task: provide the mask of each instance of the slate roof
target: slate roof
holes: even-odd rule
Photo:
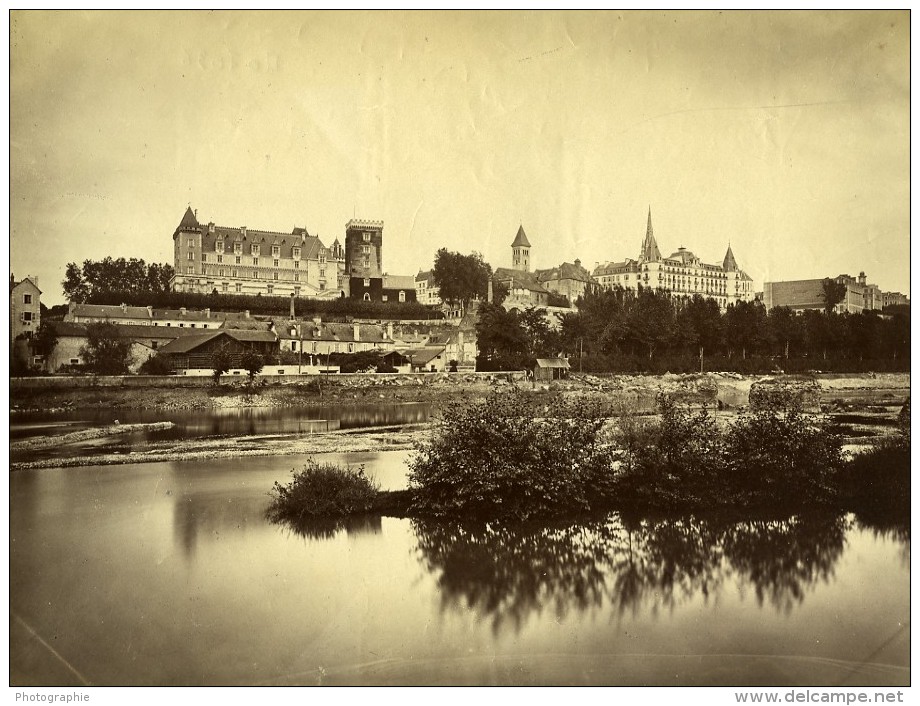
[[[247,227],[234,227],[220,226],[212,223],[200,224],[192,213],[189,221],[190,207],[175,232],[194,230],[201,233],[203,253],[221,254],[214,246],[219,239],[224,243],[223,255],[234,256],[234,243],[242,243],[242,255],[251,256],[251,245],[260,245],[259,257],[273,258],[271,246],[280,247],[278,258],[292,258],[292,248],[301,247],[301,260],[310,260],[317,259],[321,253],[331,257],[331,253],[321,242],[317,236],[310,235],[305,228],[296,227],[289,233],[251,229]]]
[[[512,244],[512,247],[532,247],[525,233],[522,225],[521,225]]]
[[[505,283],[513,283],[513,288],[520,288],[539,293],[550,293],[538,281],[536,273],[526,272],[508,268],[496,268],[493,279]]]
[[[68,316],[79,316],[99,319],[116,318],[131,318],[150,319],[150,312],[147,307],[136,306],[106,305],[69,303]]]
[[[390,343],[391,339],[386,337],[386,328],[382,326],[369,324],[332,323],[321,322],[318,326],[311,320],[293,322],[295,330],[293,334],[291,333],[292,321],[277,319],[275,323],[275,328],[278,338],[284,340],[303,340],[304,342],[319,341],[377,343]],[[359,326],[359,339],[354,337],[354,325]],[[302,328],[302,339],[296,328],[299,323]]]
[[[198,330],[180,328],[154,327],[143,325],[114,324],[122,337],[159,339],[183,337],[196,334]],[[86,337],[88,327],[92,324],[48,320],[58,337]]]
[[[160,351],[164,353],[187,353],[216,338],[226,336],[241,342],[272,342],[276,341],[275,335],[268,331],[248,331],[219,329],[212,331],[184,335],[162,347]]]
[[[597,283],[586,269],[571,263],[564,262],[557,267],[543,270],[536,270],[539,282],[555,281],[568,279],[592,284]]]
[[[414,292],[416,278],[412,276],[394,275],[385,275],[382,279],[382,289],[390,289],[413,290]]]

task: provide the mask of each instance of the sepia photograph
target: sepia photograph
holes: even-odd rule
[[[15,702],[123,700],[146,687],[617,687],[598,699],[697,698],[709,703],[901,703],[911,687],[910,266],[910,10],[387,11],[9,10],[10,427],[9,432],[9,695]]]

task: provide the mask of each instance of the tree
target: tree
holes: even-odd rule
[[[250,382],[252,381],[256,375],[260,373],[264,366],[264,360],[262,356],[254,351],[246,351],[241,357],[240,364],[243,369],[247,370]]]
[[[492,273],[491,266],[484,262],[481,254],[474,252],[469,255],[464,255],[442,248],[437,251],[432,275],[442,300],[453,306],[461,305],[465,308],[471,300],[487,298],[488,283]]]
[[[132,343],[130,339],[122,337],[117,326],[109,322],[91,323],[87,327],[87,344],[80,348],[80,354],[88,368],[96,374],[109,375],[127,374],[132,361],[131,348]]]
[[[742,354],[742,358],[746,358],[748,353],[762,346],[766,338],[766,312],[764,306],[758,302],[748,302],[740,301],[728,307],[725,314],[725,339],[730,352],[740,347]]]
[[[35,334],[31,340],[31,344],[34,354],[40,355],[47,358],[52,353],[58,342],[58,337],[55,329],[53,325],[47,321],[43,320]]]
[[[85,303],[96,297],[115,294],[147,294],[164,293],[169,291],[169,281],[175,272],[169,264],[152,263],[148,266],[143,259],[132,258],[128,259],[107,257],[100,261],[85,260],[81,268],[75,263],[68,263],[65,270],[65,278],[62,283],[64,295],[72,302]]]
[[[232,363],[230,355],[225,348],[220,348],[211,355],[211,365],[215,384],[219,384],[221,376],[229,371]]]
[[[138,372],[143,375],[169,375],[173,373],[173,366],[169,356],[162,353],[156,353],[141,364]]]
[[[517,313],[507,311],[501,306],[482,302],[479,307],[478,314],[479,318],[476,324],[477,342],[481,358],[489,362],[493,368],[504,369],[519,369],[524,365],[528,350],[528,337]]]
[[[822,283],[822,294],[825,304],[825,311],[828,315],[833,312],[837,304],[841,303],[845,299],[847,292],[847,284],[833,280],[829,278],[825,278]]]

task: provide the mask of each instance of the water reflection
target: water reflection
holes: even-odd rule
[[[379,535],[382,530],[382,517],[378,515],[355,515],[339,518],[332,517],[326,518],[307,518],[297,522],[285,521],[276,522],[294,534],[306,539],[317,540],[325,540],[334,538],[339,533],[344,531],[348,537],[356,537],[362,535]]]
[[[490,622],[494,633],[520,630],[530,617],[551,609],[560,617],[571,611],[611,609],[618,615],[660,611],[690,600],[710,601],[732,577],[742,592],[752,588],[760,605],[768,604],[780,612],[789,613],[819,581],[828,581],[844,549],[846,533],[852,521],[843,517],[821,516],[778,520],[737,522],[708,518],[647,519],[625,518],[615,514],[604,519],[547,526],[466,525],[414,520],[419,561],[437,577],[442,610],[473,611]]]

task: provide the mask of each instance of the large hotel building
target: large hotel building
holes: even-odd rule
[[[628,289],[636,289],[640,286],[668,290],[675,296],[699,294],[716,300],[723,309],[739,301],[750,301],[754,300],[753,281],[744,271],[739,268],[729,245],[722,264],[710,264],[702,262],[694,253],[682,247],[669,257],[662,257],[653,232],[651,214],[649,210],[646,234],[638,259],[627,259],[621,262],[610,262],[596,267],[593,273],[594,278],[602,288],[609,289],[618,286]]]

